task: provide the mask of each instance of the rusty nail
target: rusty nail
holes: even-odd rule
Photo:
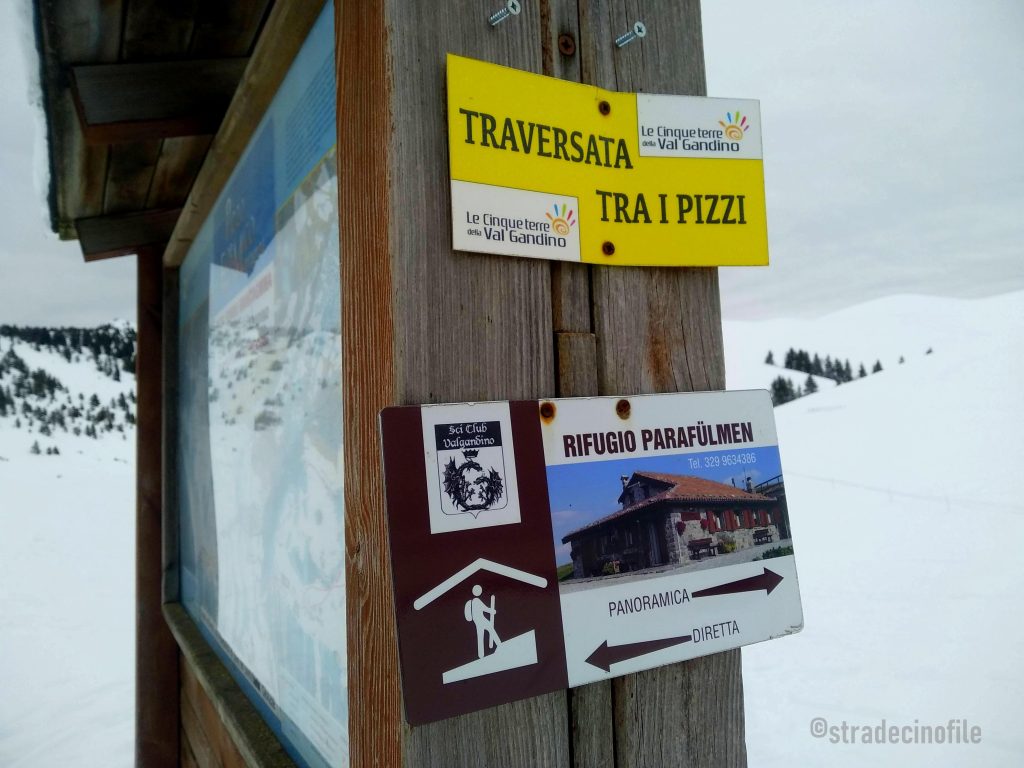
[[[611,106],[608,101],[602,99],[598,106],[599,111],[602,115],[606,115],[610,114],[611,110]]]
[[[561,53],[566,56],[573,56],[576,50],[576,44],[572,35],[568,34],[560,34],[558,40],[558,48]]]
[[[630,418],[631,408],[629,401],[625,399],[620,399],[616,404],[616,414],[622,419],[626,419]]]
[[[555,415],[555,406],[552,402],[544,401],[540,407],[540,417],[546,422],[552,421]]]
[[[608,256],[612,256],[615,252],[615,247],[613,243],[609,241],[605,241],[602,246],[602,251],[604,255]]]

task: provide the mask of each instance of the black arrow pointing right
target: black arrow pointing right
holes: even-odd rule
[[[765,589],[769,595],[784,578],[780,575],[764,567],[763,574],[696,591],[692,593],[692,597],[703,597],[737,593]]]

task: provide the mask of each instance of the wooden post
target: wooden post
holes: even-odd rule
[[[162,249],[140,249],[137,259],[137,347],[136,370],[137,403],[136,450],[136,584],[135,765],[146,768],[161,768],[179,765],[178,664],[177,646],[163,618],[162,607],[163,546],[162,541],[162,434]]]
[[[386,405],[595,394],[625,394],[723,388],[724,373],[716,270],[599,268],[467,254],[451,250],[444,55],[449,52],[619,90],[703,94],[705,86],[698,0],[630,3],[630,10],[603,0],[533,0],[514,18],[492,29],[480,4],[469,0],[430,4],[390,1],[380,4],[337,4],[338,136],[344,379],[350,729],[351,765],[460,766],[744,766],[743,707],[738,651],[512,704],[416,728],[403,724],[376,412]],[[639,19],[648,24],[648,38],[619,51],[612,40]]]
[[[717,269],[630,269],[595,267],[591,271],[591,308],[597,343],[598,395],[725,389],[725,379]],[[746,766],[740,650],[735,650],[620,678],[611,683],[616,766]],[[603,0],[579,0],[583,82],[614,90],[706,95],[699,0],[640,3],[636,10]],[[610,42],[637,20],[644,20],[649,34],[642,40],[617,50]]]

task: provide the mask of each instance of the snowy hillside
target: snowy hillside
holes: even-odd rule
[[[123,323],[92,329],[17,329],[0,325],[0,690],[0,764],[6,768],[47,768],[59,766],[131,766],[133,757],[134,573],[134,374],[134,331]]]
[[[775,409],[806,622],[802,633],[743,649],[749,764],[754,768],[809,766],[1020,766],[1024,743],[1017,721],[1024,690],[1024,620],[1020,608],[1024,569],[1017,545],[1024,540],[1024,500],[1015,485],[1024,454],[1024,397],[1024,291],[975,301],[894,296],[813,320],[725,323],[727,377],[730,388],[765,387],[783,369],[763,363],[768,350],[779,360],[790,347],[884,366],[881,372],[838,386],[826,379],[818,392]],[[16,768],[60,766],[128,766],[132,763],[133,429],[118,404],[120,394],[129,400],[134,378],[122,368],[114,381],[111,353],[73,357],[0,334],[0,359],[12,347],[29,372],[16,366],[0,376],[0,387],[11,391],[24,378],[18,412],[0,417],[0,676],[0,765]],[[980,744],[851,744],[849,726],[943,726],[962,720],[980,729]],[[228,359],[216,415],[227,429],[238,411],[232,393],[254,408],[243,413],[246,424],[278,405],[260,383],[272,373]],[[46,378],[36,375],[44,394],[23,393],[35,370],[41,370],[64,387],[46,394]],[[74,436],[70,407],[85,401],[78,423],[84,433]],[[30,453],[35,442],[59,448],[61,456]],[[811,736],[812,719],[825,718],[826,737]],[[64,405],[68,431],[48,420]],[[262,435],[279,428],[264,415]],[[89,425],[101,425],[94,439],[83,431]]]
[[[807,375],[782,368],[787,349],[795,348],[851,360],[854,373],[862,362],[869,373],[877,360],[886,372],[897,366],[902,356],[908,364],[925,355],[929,348],[938,354],[969,347],[978,334],[998,334],[1014,311],[1019,315],[1021,291],[984,300],[969,300],[907,295],[885,297],[818,318],[779,319],[763,321],[727,321],[723,323],[728,389],[767,388],[774,376],[783,375],[802,380]],[[777,366],[763,365],[768,352],[773,353]]]
[[[123,444],[112,454],[123,459],[133,455],[128,438],[134,426],[135,398],[134,387],[135,331],[122,323],[87,329],[45,329],[0,325],[0,457],[8,458],[26,451],[64,454],[67,450],[84,454],[92,449],[90,443],[105,435]]]
[[[889,297],[817,319],[726,324],[727,379],[730,386],[766,386],[763,361],[767,350],[796,346],[834,350],[853,359],[882,359],[883,371],[776,408],[776,414],[807,627],[798,635],[743,650],[748,749],[751,766],[1020,766],[1024,742],[1017,720],[1024,689],[1024,615],[1019,611],[1024,575],[1018,544],[1024,540],[1024,502],[1016,484],[1024,456],[1024,398],[1024,292],[977,300]],[[955,719],[980,727],[980,744],[843,744],[842,724],[878,727],[884,718],[886,726],[944,725]],[[813,717],[838,728],[820,739],[810,734]]]

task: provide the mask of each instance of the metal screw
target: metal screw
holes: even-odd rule
[[[623,34],[616,38],[614,42],[617,48],[621,48],[635,39],[645,37],[647,32],[645,25],[638,20],[633,26],[632,30]]]
[[[520,14],[521,10],[521,3],[517,0],[508,0],[505,7],[492,14],[488,19],[489,24],[493,27],[505,20],[510,16],[516,16]]]
[[[612,256],[615,252],[615,247],[613,243],[609,241],[605,241],[602,245],[602,253],[607,256]]]

